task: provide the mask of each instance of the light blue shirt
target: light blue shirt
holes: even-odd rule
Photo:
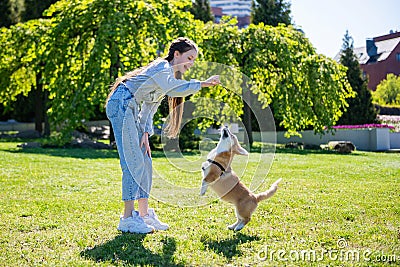
[[[144,132],[148,132],[150,136],[154,133],[153,128],[153,118],[164,96],[167,95],[173,97],[184,97],[197,92],[202,88],[199,80],[192,79],[189,81],[176,79],[172,67],[167,60],[160,59],[155,61],[148,66],[139,74],[129,79],[124,82],[125,86],[129,89],[138,104],[142,103],[138,117],[140,126]]]

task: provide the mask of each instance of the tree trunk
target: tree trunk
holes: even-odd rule
[[[243,121],[245,128],[246,131],[244,135],[244,143],[250,147],[251,148],[253,144],[252,127],[252,121],[251,102],[251,93],[245,82],[243,82],[242,87],[242,96],[244,104],[243,111]]]
[[[44,106],[43,87],[41,82],[42,76],[40,71],[36,75],[36,88],[34,89],[35,99],[35,129],[41,136],[43,132],[43,125],[44,117],[43,119],[44,110]]]
[[[44,131],[44,136],[50,136],[51,131],[50,130],[50,124],[48,119],[47,110],[49,108],[47,108],[49,92],[48,91],[44,91],[43,95],[44,95],[44,111],[43,115],[44,117],[44,126],[45,124]]]

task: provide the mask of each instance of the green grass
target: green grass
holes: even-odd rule
[[[171,226],[170,230],[147,235],[121,234],[116,229],[122,206],[120,191],[120,170],[116,151],[99,151],[83,149],[17,149],[18,141],[0,140],[0,230],[0,266],[127,266],[134,265],[167,266],[330,266],[382,266],[390,263],[396,265],[400,264],[400,154],[357,152],[347,155],[318,151],[278,149],[266,180],[257,191],[266,190],[275,179],[283,178],[282,184],[274,197],[260,204],[251,221],[241,232],[237,233],[227,230],[226,226],[234,221],[233,208],[228,204],[209,197],[211,203],[195,207],[181,207],[150,199],[150,205],[156,209],[160,218]],[[195,191],[200,182],[200,172],[190,172],[174,169],[160,152],[154,152],[153,159],[157,177],[165,177],[173,183],[190,184]],[[260,154],[254,152],[245,166],[243,162],[246,157],[235,157],[235,168],[247,167],[243,180],[247,183],[255,171]],[[189,154],[183,158],[191,168],[200,169],[199,155]],[[161,183],[156,185],[155,192],[168,193]],[[264,176],[269,168],[269,164],[262,162],[265,167]],[[187,195],[195,201],[196,195]]]

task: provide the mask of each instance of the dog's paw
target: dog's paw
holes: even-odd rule
[[[226,227],[230,230],[234,230],[238,223],[237,222],[231,225],[229,225]]]
[[[208,187],[208,183],[207,182],[203,180],[202,183],[200,192],[200,196],[203,196],[205,194]]]
[[[233,229],[234,231],[238,231],[242,230],[245,225],[243,222],[240,222],[240,223],[236,225],[237,226]]]

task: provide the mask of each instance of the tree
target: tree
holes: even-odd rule
[[[312,127],[315,132],[323,132],[325,127],[333,125],[339,118],[342,109],[346,104],[346,99],[353,96],[353,92],[345,76],[344,68],[331,59],[316,53],[315,49],[302,33],[291,26],[287,27],[282,25],[275,27],[259,24],[248,27],[244,35],[243,46],[245,66],[243,66],[243,72],[250,77],[254,84],[253,91],[264,106],[271,104],[274,108],[274,116],[280,121],[280,125],[286,129],[288,135],[297,134],[297,131]]]
[[[195,19],[196,19],[200,20],[204,22],[212,21],[215,19],[214,18],[211,11],[209,0],[196,0],[194,2],[193,0],[192,6],[189,8],[189,12],[193,14]]]
[[[262,22],[266,25],[277,26],[280,24],[289,25],[291,24],[290,9],[290,3],[283,0],[253,0],[252,5],[251,20],[253,24],[258,24]]]
[[[385,80],[381,81],[376,90],[373,94],[374,99],[379,103],[377,104],[386,105],[400,105],[400,76],[397,76],[391,73],[389,74],[388,74]]]
[[[35,106],[37,109],[35,112],[35,129],[42,134],[42,123],[44,119],[45,100],[43,99],[44,95],[42,93],[43,88],[42,79],[42,72],[44,71],[42,57],[45,51],[44,46],[46,36],[51,24],[50,20],[32,20],[25,23],[21,23],[10,26],[10,29],[2,28],[0,35],[0,51],[1,55],[0,60],[0,99],[6,110],[12,108],[13,102],[17,101],[17,96],[21,97],[23,95],[27,97],[30,91],[35,100]],[[45,129],[46,134],[49,129]]]
[[[289,25],[291,24],[290,9],[290,3],[288,3],[283,0],[252,0],[252,5],[251,20],[253,24],[257,24],[262,23],[265,25],[277,26],[280,24]],[[251,111],[247,105],[244,105],[244,112],[243,116],[245,125],[247,132],[252,132],[252,123],[254,115]],[[252,143],[252,140],[249,141]]]
[[[362,72],[357,59],[353,51],[353,40],[347,30],[343,40],[343,44],[341,53],[340,62],[343,66],[347,67],[346,76],[351,86],[356,93],[356,97],[349,100],[347,109],[337,123],[344,125],[375,123],[377,114],[372,102],[372,97],[367,85],[367,81],[362,78]]]
[[[315,49],[302,33],[290,26],[286,27],[282,25],[275,27],[262,24],[256,25],[252,24],[246,29],[239,31],[232,21],[222,21],[221,24],[207,24],[204,30],[204,39],[201,46],[204,50],[204,55],[207,60],[235,66],[250,79],[250,88],[265,109],[269,105],[273,105],[275,111],[274,116],[278,119],[289,135],[293,135],[300,131],[311,127],[317,132],[323,132],[326,126],[331,126],[335,124],[341,115],[341,111],[346,105],[346,99],[355,96],[347,80],[345,68],[333,60],[316,53]],[[194,96],[227,101],[238,114],[243,114],[243,103],[220,88],[219,90],[204,90]],[[212,108],[206,107],[211,103],[204,103],[203,112],[212,112]]]
[[[61,129],[63,138],[62,142],[69,141],[69,135],[73,129],[84,127],[84,122],[93,117],[98,110],[104,110],[104,101],[108,93],[108,88],[115,78],[125,72],[146,64],[157,57],[159,53],[165,50],[164,45],[179,36],[187,36],[195,40],[197,35],[195,29],[198,22],[194,21],[192,17],[184,13],[183,9],[189,5],[192,1],[158,1],[154,0],[132,1],[128,0],[114,1],[91,0],[73,1],[62,0],[51,6],[44,14],[50,19],[36,21],[37,25],[32,21],[17,26],[13,29],[16,33],[21,29],[27,29],[17,36],[11,31],[4,30],[0,37],[3,42],[4,50],[0,51],[2,60],[7,61],[1,65],[2,76],[2,83],[6,86],[1,88],[0,101],[11,101],[21,92],[28,93],[36,83],[36,75],[40,72],[40,81],[44,90],[48,93],[50,102],[48,112],[53,129]],[[40,42],[28,39],[22,42],[25,33],[32,33],[36,36],[40,36]],[[44,31],[40,31],[41,26],[39,22],[50,22],[51,27]],[[18,79],[12,78],[18,75]]]
[[[33,95],[34,108],[35,124],[35,130],[42,134],[42,133],[47,136],[50,135],[50,126],[48,123],[47,110],[48,96],[48,92],[43,89],[42,78],[42,69],[45,63],[41,62],[39,63],[40,67],[35,78],[36,79],[35,86],[32,90],[32,94],[28,94],[28,100],[30,95]],[[44,0],[40,1],[32,0],[25,0],[24,3],[25,8],[21,15],[21,21],[29,21],[29,20],[42,18],[43,11],[47,9],[51,5],[59,0]],[[44,130],[42,124],[44,123],[45,125]]]
[[[19,60],[14,60],[9,63],[13,64],[15,69],[20,69],[23,65],[26,67],[30,68],[30,73],[35,76],[35,82],[31,85],[32,87],[31,92],[24,91],[16,98],[17,100],[12,103],[8,103],[6,107],[4,102],[2,107],[9,111],[4,114],[20,121],[27,121],[34,117],[35,125],[35,130],[42,134],[48,135],[50,131],[47,121],[46,111],[47,93],[43,90],[41,82],[41,75],[40,68],[32,67],[37,61],[37,55],[33,56],[40,45],[42,30],[35,28],[42,22],[36,21],[36,25],[31,24],[33,23],[20,24],[16,26],[11,26],[10,30],[12,33],[10,37],[12,39],[22,38],[19,41],[15,40],[17,43],[21,43],[25,42],[24,46],[25,50],[19,52],[25,53],[25,55],[16,56],[17,58],[22,59],[22,57],[29,58],[29,57],[36,58],[35,63],[30,60],[22,62]],[[19,15],[18,20],[24,22],[29,20],[41,18],[43,11],[56,1],[52,0],[40,1],[27,0],[23,1],[14,1],[13,4],[14,8],[19,11]],[[35,51],[29,48],[35,46]],[[4,3],[8,3],[11,9],[11,4],[7,1]],[[43,123],[45,123],[45,128],[43,129]],[[15,23],[10,21],[10,25]],[[3,86],[9,86],[7,83]],[[5,44],[9,44],[6,40]],[[39,71],[35,75],[35,71]]]

